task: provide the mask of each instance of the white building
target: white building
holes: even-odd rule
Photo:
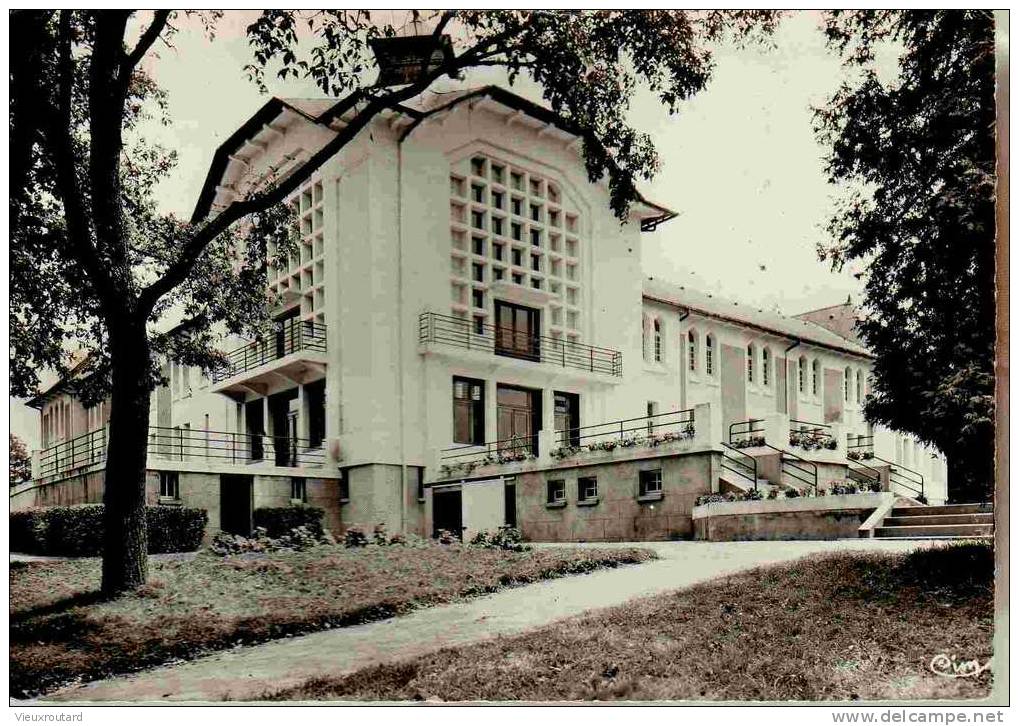
[[[851,478],[873,478],[909,497],[922,491],[933,504],[946,499],[944,459],[891,432],[870,428],[860,414],[871,360],[865,348],[812,322],[771,314],[644,277],[642,245],[657,243],[650,232],[675,214],[645,199],[634,204],[625,225],[612,215],[606,186],[588,182],[577,134],[555,114],[498,87],[428,95],[419,105],[385,112],[304,182],[292,200],[301,230],[300,253],[267,282],[283,299],[276,330],[253,344],[237,342],[229,367],[204,378],[197,370],[170,366],[170,385],[154,394],[149,459],[152,499],[206,506],[213,526],[244,530],[252,508],[300,500],[326,508],[330,525],[386,523],[391,529],[428,533],[440,527],[480,529],[514,522],[534,539],[604,539],[685,535],[693,498],[701,493],[748,486],[740,471],[759,455],[765,480],[768,452],[734,445],[755,435],[805,461],[813,476],[782,466],[768,480],[773,486],[821,486]],[[353,109],[332,101],[272,99],[218,149],[194,215],[213,214],[267,178],[289,174],[343,128]],[[104,409],[85,410],[59,384],[33,400],[42,413],[43,451],[36,455],[36,479],[15,505],[101,501]],[[637,435],[677,433],[650,454],[645,442],[602,453],[564,449]],[[835,449],[791,449],[789,430],[810,429],[812,440],[835,441]],[[558,488],[572,482],[572,471],[583,513],[562,512]],[[610,464],[593,485],[582,468]],[[674,483],[683,495],[667,496]]]

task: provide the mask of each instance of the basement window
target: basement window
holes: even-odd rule
[[[662,473],[661,469],[639,471],[639,497],[644,498],[656,497],[660,498],[662,493]]]
[[[306,479],[302,477],[291,477],[291,503],[305,504],[307,501]]]
[[[566,494],[565,480],[551,480],[547,482],[547,504],[553,505],[565,503]]]
[[[578,477],[578,502],[595,500],[598,498],[598,490],[597,477]]]
[[[179,472],[159,472],[160,488],[159,500],[174,501],[179,501],[180,497],[179,486]]]

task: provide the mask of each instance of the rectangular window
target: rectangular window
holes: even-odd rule
[[[480,185],[473,184],[471,185],[473,202],[474,201],[478,203],[483,203],[484,199],[484,187]]]
[[[565,480],[550,480],[547,484],[547,503],[557,503],[565,501]]]
[[[530,216],[533,221],[540,221],[540,207],[534,204],[530,204]]]
[[[503,257],[504,245],[500,243],[493,242],[492,249],[493,257],[497,260],[502,261]]]
[[[472,275],[474,280],[478,282],[484,282],[484,267],[482,264],[474,263],[472,265]]]
[[[179,472],[159,472],[160,490],[160,499],[171,500],[175,501],[179,500]]]
[[[493,233],[500,236],[504,234],[503,229],[503,219],[499,217],[493,215],[492,220],[492,227]]]
[[[511,205],[513,214],[518,216],[522,216],[522,199],[514,197],[512,200]]]
[[[639,471],[639,496],[645,496],[662,493],[662,473],[659,468],[654,470]]]
[[[578,501],[586,501],[596,499],[598,495],[597,477],[578,477]]]
[[[291,477],[291,503],[301,503],[303,504],[307,502],[306,479],[302,477]]]
[[[511,223],[511,235],[514,240],[521,241],[522,239],[522,226],[518,223]]]
[[[453,377],[453,403],[454,443],[469,444],[482,444],[485,440],[484,409],[484,382],[479,380]]]
[[[471,218],[473,228],[484,230],[485,228],[484,220],[485,216],[483,212],[475,211],[471,211]]]
[[[484,255],[484,238],[480,237],[472,237],[472,245],[473,253],[477,255]]]
[[[646,402],[647,422],[647,431],[648,435],[653,435],[655,426],[654,419],[658,412],[658,403],[651,401]]]
[[[498,281],[502,280],[504,277],[504,270],[501,268],[493,268],[493,280]]]
[[[499,209],[503,209],[503,201],[504,195],[500,192],[494,191],[491,193],[492,205]]]
[[[473,157],[471,163],[472,173],[476,176],[484,176],[485,170],[485,161],[484,157]]]
[[[531,269],[535,271],[540,271],[540,263],[541,259],[540,255],[531,255]]]
[[[523,284],[523,276],[519,273],[512,273],[512,282],[519,285]]]
[[[535,360],[540,360],[540,310],[497,300],[495,304],[495,321],[496,329],[495,354]]]
[[[522,266],[522,250],[514,248],[512,251],[512,264],[516,266]]]
[[[541,246],[541,230],[532,229],[530,232],[530,238],[532,246]]]
[[[473,307],[478,308],[484,308],[485,305],[484,300],[484,292],[481,290],[472,290],[472,301]]]

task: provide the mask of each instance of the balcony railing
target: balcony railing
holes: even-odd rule
[[[622,357],[621,352],[567,340],[533,334],[514,328],[504,327],[426,311],[419,316],[419,344],[436,343],[468,350],[474,350],[536,362],[615,376],[622,376]]]
[[[790,419],[789,436],[789,445],[806,450],[826,449],[833,450],[837,448],[837,443],[831,425]]]
[[[326,352],[326,326],[321,323],[291,319],[276,324],[256,340],[234,350],[227,354],[227,362],[213,372],[212,379],[215,384],[233,376],[252,370],[270,362],[300,351]]]
[[[653,446],[664,441],[692,438],[695,433],[695,420],[693,408],[671,412],[602,423],[582,427],[559,430],[555,431],[555,439],[562,448],[597,450],[611,450],[617,447],[628,447],[646,443]]]
[[[41,451],[39,457],[38,477],[43,478],[103,463],[106,457],[107,436],[105,428],[101,428],[53,445]]]
[[[147,458],[152,462],[211,462],[241,464],[254,464],[263,463],[283,467],[321,467],[326,461],[322,443],[300,438],[259,434],[247,434],[199,429],[160,427],[150,426],[147,447]],[[44,478],[71,474],[83,469],[105,463],[107,452],[107,429],[101,428],[47,448],[40,453],[37,478]]]

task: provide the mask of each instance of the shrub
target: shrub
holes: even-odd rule
[[[321,537],[324,531],[322,521],[325,511],[319,508],[299,505],[295,506],[256,508],[253,513],[253,526],[264,528],[269,538],[278,538],[300,527],[303,527]]]
[[[494,533],[490,533],[486,530],[479,531],[471,541],[470,545],[490,549],[497,549],[518,552],[528,552],[530,548],[522,543],[522,535],[519,529],[512,527],[501,527]]]
[[[384,546],[389,544],[389,538],[387,532],[385,523],[377,523],[373,530],[373,543],[379,546]]]
[[[210,546],[211,552],[223,556],[247,553],[261,553],[285,550],[299,551],[308,549],[320,544],[336,544],[330,532],[322,531],[317,532],[304,526],[299,526],[277,537],[270,537],[264,527],[256,527],[251,537],[245,537],[224,532],[220,532],[215,535]]]
[[[104,530],[103,516],[104,506],[100,504],[48,508],[12,513],[10,518],[11,528],[10,546],[12,550],[34,554],[57,556],[98,556],[102,554]],[[208,519],[205,510],[188,508],[146,507],[146,522],[148,537],[148,550],[150,554],[196,550],[200,546]]]
[[[796,498],[801,496],[800,492],[796,489],[785,489],[785,496],[788,498]]]
[[[364,547],[368,545],[368,539],[363,530],[357,526],[351,526],[346,529],[344,536],[344,544],[347,548]]]
[[[148,537],[148,553],[153,554],[196,551],[201,545],[208,520],[208,514],[202,508],[164,507],[148,507],[146,511],[146,521]]]

